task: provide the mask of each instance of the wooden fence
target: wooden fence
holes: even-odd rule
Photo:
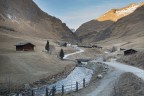
[[[75,82],[75,84],[66,85],[66,86],[63,85],[60,87],[53,86],[51,89],[47,88],[46,88],[45,92],[45,96],[55,96],[57,94],[61,94],[61,96],[62,96],[66,93],[74,91],[78,91],[78,90],[83,88],[87,86],[89,82],[85,82],[87,81],[84,79],[83,80],[81,83],[77,82]],[[34,91],[36,90],[32,90],[31,92],[31,96],[37,96],[41,94],[36,94],[38,93]],[[16,95],[19,96],[19,95],[20,94]]]

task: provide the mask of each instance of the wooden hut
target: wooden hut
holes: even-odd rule
[[[64,41],[58,41],[58,45],[60,45],[62,47],[67,47],[67,45],[68,43]]]
[[[102,49],[102,47],[97,45],[92,45],[92,48]]]
[[[15,45],[16,47],[16,51],[34,51],[34,49],[35,45],[29,42],[25,42],[27,43],[19,43]]]
[[[129,55],[137,53],[137,51],[133,49],[129,49],[124,51],[124,55]]]
[[[123,51],[127,49],[121,48],[120,47],[120,51]]]

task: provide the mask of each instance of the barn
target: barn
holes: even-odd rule
[[[129,49],[124,51],[124,55],[129,55],[137,53],[137,51],[133,49]]]
[[[16,51],[34,51],[34,49],[35,45],[29,42],[25,42],[27,43],[19,43],[15,45],[16,47]]]

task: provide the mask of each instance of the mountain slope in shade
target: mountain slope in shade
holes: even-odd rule
[[[94,39],[90,42],[95,42],[99,41],[98,38],[106,35],[109,37],[103,38],[103,41],[98,42],[104,45],[109,45],[116,44],[122,46],[129,47],[127,48],[132,47],[136,47],[140,48],[140,47],[144,48],[144,41],[143,43],[144,37],[144,27],[143,29],[144,21],[144,6],[141,6],[132,13],[131,14],[124,17],[118,20],[118,21],[108,28],[109,29],[111,29],[107,32],[106,30],[97,35],[97,36],[94,37],[90,36]]]
[[[131,4],[126,7],[119,9],[113,9],[107,12],[95,20],[90,21],[83,24],[76,30],[77,37],[78,35],[79,37],[82,41],[83,42],[87,42],[98,41],[103,39],[107,37],[110,37],[108,36],[103,36],[99,34],[103,34],[104,32],[102,31],[107,30],[105,31],[109,32],[107,31],[112,29],[108,27],[113,26],[111,25],[115,24],[116,21],[126,16],[127,16],[135,11],[135,10],[143,5],[143,3],[139,3],[141,4]],[[111,33],[110,31],[109,33]],[[105,34],[107,34],[106,32]]]
[[[92,20],[83,24],[76,30],[76,34],[81,38],[82,38],[86,35],[90,34],[94,32],[97,33],[101,31],[106,29],[107,28],[112,24],[113,24],[113,21],[107,20],[108,21],[103,21],[101,22],[96,20]]]
[[[12,29],[20,33],[22,34],[20,35],[26,35],[39,37],[43,38],[58,39],[69,39],[73,40],[76,39],[76,38],[69,28],[67,27],[65,23],[62,23],[62,21],[55,17],[53,17],[45,13],[31,0],[0,0],[0,28],[7,29]]]

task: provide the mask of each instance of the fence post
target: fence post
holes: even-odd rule
[[[83,89],[85,86],[85,77],[83,80]]]
[[[78,91],[78,82],[76,82],[76,91]]]
[[[62,96],[64,93],[64,85],[62,85]]]
[[[8,85],[9,93],[11,93],[11,87],[10,76],[8,78]]]
[[[52,91],[52,96],[55,96],[56,90],[55,86],[53,86]]]
[[[35,94],[34,95],[34,91],[33,89],[31,95],[34,96]]]
[[[16,96],[19,96],[19,92],[18,93],[17,91]]]
[[[46,88],[46,96],[48,96],[48,88]]]

